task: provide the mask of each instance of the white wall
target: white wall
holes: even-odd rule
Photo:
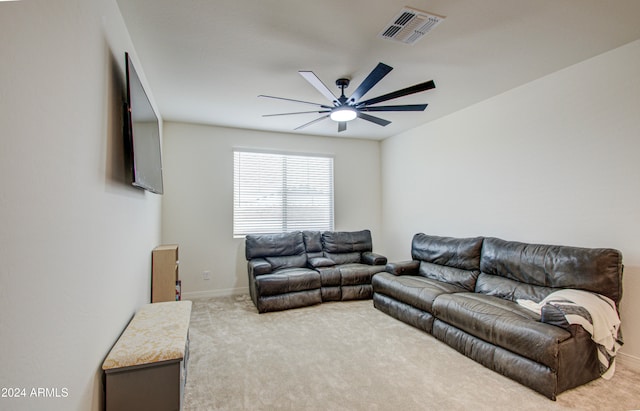
[[[368,228],[372,231],[374,250],[382,252],[380,234],[380,144],[376,141],[272,133],[169,122],[165,123],[164,140],[165,155],[164,159],[165,193],[163,200],[162,236],[164,243],[178,243],[180,247],[180,275],[185,298],[202,296],[227,295],[248,292],[246,264],[243,239],[233,238],[232,226],[233,208],[233,147],[275,150],[297,153],[318,153],[334,155],[335,230],[356,230]],[[204,270],[211,271],[211,280],[203,280],[202,274]]]
[[[111,347],[137,308],[150,300],[150,250],[159,243],[161,197],[138,190],[125,184],[122,144],[121,108],[124,89],[124,51],[134,51],[115,0],[72,1],[29,0],[0,4],[0,200],[0,387],[24,388],[28,397],[32,389],[47,388],[67,398],[0,398],[0,410],[100,410],[102,401],[101,365]]]
[[[640,40],[558,72],[439,120],[386,140],[382,144],[383,202],[383,244],[391,259],[409,259],[412,234],[419,232],[448,236],[495,236],[510,240],[592,247],[612,247],[622,250],[625,266],[621,312],[625,342],[622,351],[630,362],[640,362],[640,324],[637,320],[640,306],[640,133]]]

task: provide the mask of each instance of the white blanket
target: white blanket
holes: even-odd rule
[[[584,308],[589,314],[590,318],[573,313],[569,310],[563,310],[567,323],[580,325],[592,335],[592,340],[599,346],[598,355],[601,366],[603,378],[610,379],[615,371],[615,355],[622,344],[619,337],[620,319],[614,302],[606,296],[581,290],[564,289],[552,293],[538,303],[528,300],[517,300],[518,304],[540,314],[543,306],[550,304],[556,306],[562,310],[562,306],[576,306]]]

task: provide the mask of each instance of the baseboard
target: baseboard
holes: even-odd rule
[[[224,297],[237,295],[248,294],[250,289],[247,287],[239,287],[241,288],[223,289],[209,290],[205,291],[185,292],[182,293],[182,299],[187,300],[207,298],[218,297]]]
[[[640,372],[640,358],[620,352],[618,352],[616,356],[616,362],[625,366],[626,367],[631,369],[637,372]]]

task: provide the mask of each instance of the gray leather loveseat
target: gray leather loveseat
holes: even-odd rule
[[[251,298],[260,313],[271,311],[276,311],[318,304],[324,301],[367,299],[372,297],[371,279],[374,274],[384,271],[387,258],[372,252],[371,234],[369,229],[355,232],[319,231],[299,231],[280,234],[246,235],[245,252],[248,263],[248,279]]]
[[[493,238],[452,238],[415,234],[412,243],[412,261],[387,264],[387,272],[377,274],[372,280],[374,306],[385,313],[425,331],[481,364],[539,392],[554,400],[559,393],[597,378],[605,371],[597,353],[603,349],[580,324],[569,323],[561,308],[575,310],[570,303],[545,304],[539,315],[522,305],[522,301],[537,303],[554,294],[578,290],[599,294],[608,298],[615,317],[622,294],[622,254],[615,249],[596,249],[519,243]],[[616,334],[617,343],[622,343]]]

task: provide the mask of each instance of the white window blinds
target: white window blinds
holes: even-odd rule
[[[333,157],[317,157],[302,155],[289,155],[235,150],[234,158],[234,236],[242,236],[248,234],[277,233],[301,230],[333,230],[334,225],[333,208]]]

